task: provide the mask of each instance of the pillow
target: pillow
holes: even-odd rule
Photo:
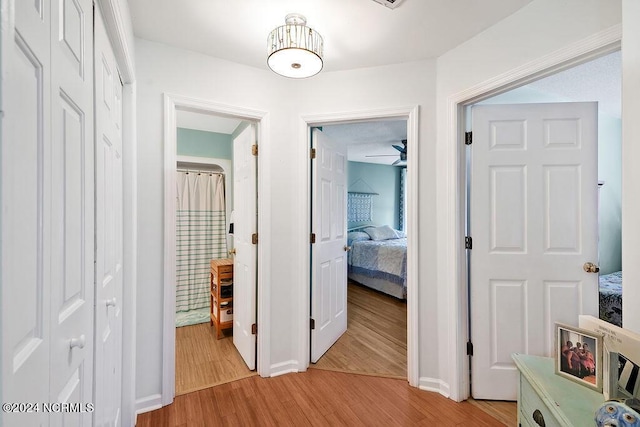
[[[353,242],[366,240],[370,240],[370,236],[365,232],[361,231],[352,231],[354,232],[349,232],[347,236],[348,244],[350,244]]]
[[[406,238],[406,232],[401,230],[394,230],[396,234],[397,238]]]
[[[366,233],[370,236],[372,240],[376,241],[383,240],[394,239],[398,238],[395,231],[387,225],[382,226],[373,228],[369,228],[365,229],[365,233]]]

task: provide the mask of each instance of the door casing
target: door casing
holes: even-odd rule
[[[175,395],[175,291],[175,188],[177,152],[176,129],[176,109],[183,109],[204,114],[216,114],[257,123],[257,137],[260,147],[260,153],[258,157],[258,176],[270,176],[269,153],[269,116],[267,112],[218,103],[207,100],[173,94],[165,93],[164,99],[164,275],[162,381],[161,405],[165,406],[173,402]],[[258,246],[257,291],[257,322],[260,326],[260,333],[257,337],[257,354],[256,361],[258,374],[263,377],[270,377],[270,318],[269,314],[270,296],[264,283],[270,276],[271,265],[270,244],[271,203],[269,197],[260,197],[261,194],[267,194],[265,179],[258,179],[258,229],[260,240]]]
[[[312,231],[309,219],[311,215],[311,185],[312,179],[309,158],[309,147],[311,147],[311,128],[325,125],[376,120],[403,119],[407,121],[408,140],[416,142],[411,147],[411,154],[407,160],[407,168],[413,172],[408,174],[407,189],[407,228],[408,232],[407,263],[407,370],[409,384],[415,387],[419,386],[419,329],[418,306],[418,256],[417,252],[418,242],[418,171],[419,147],[418,130],[419,106],[393,108],[324,114],[306,114],[301,116],[298,124],[299,132],[299,141],[304,141],[295,153],[298,163],[305,168],[306,179],[302,184],[304,188],[302,194],[306,195],[306,202],[299,215],[307,220],[300,223],[302,228],[298,235],[309,236]],[[298,264],[306,267],[299,269],[298,282],[302,284],[298,296],[298,312],[294,315],[300,325],[298,341],[298,370],[304,371],[310,366],[310,275],[311,269],[309,240],[301,240],[295,253],[299,254]]]
[[[447,138],[437,152],[444,156],[437,164],[437,202],[440,207],[438,218],[440,231],[436,237],[437,246],[442,249],[437,252],[437,265],[442,267],[438,272],[438,283],[455,283],[451,290],[446,319],[448,325],[458,325],[449,330],[449,347],[446,352],[451,360],[448,371],[450,398],[456,401],[469,399],[469,360],[465,350],[469,338],[468,319],[467,262],[464,243],[465,227],[465,164],[466,160],[464,139],[465,137],[466,107],[475,103],[566,69],[594,59],[620,49],[622,35],[621,26],[618,25],[517,68],[448,98],[444,115]]]

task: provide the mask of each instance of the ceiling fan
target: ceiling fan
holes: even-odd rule
[[[407,139],[401,140],[402,146],[394,144],[392,144],[392,147],[399,151],[399,158],[391,164],[394,166],[397,165],[403,166],[401,165],[406,165],[407,157]],[[393,156],[397,156],[394,154],[383,154],[379,155],[368,155],[364,157],[378,157]]]

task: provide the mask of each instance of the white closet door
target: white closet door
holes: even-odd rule
[[[50,232],[51,176],[50,63],[50,3],[16,0],[9,2],[16,11],[2,27],[2,101],[4,116],[2,120],[1,168],[2,234],[1,272],[2,360],[2,402],[47,402],[49,398],[50,292],[53,281],[50,272],[51,239]],[[13,426],[47,425],[48,414],[17,414],[2,412],[2,425]],[[7,11],[3,2],[3,13]]]
[[[2,130],[2,267],[1,303],[2,319],[2,402],[65,403],[79,404],[86,411],[48,414],[41,405],[38,413],[19,414],[3,413],[3,425],[90,425],[92,416],[83,404],[92,402],[93,271],[93,75],[92,59],[93,7],[91,0],[9,1],[3,3],[3,11],[11,10],[2,26],[2,99],[4,115]]]
[[[50,402],[80,403],[79,408],[86,411],[51,414],[51,426],[71,425],[75,426],[90,425],[93,415],[84,405],[93,402],[93,387],[94,253],[94,221],[93,108],[93,6],[91,0],[56,0],[51,2],[52,7],[51,36],[51,103],[52,129],[51,148],[52,152],[50,181],[52,195],[50,207],[52,248],[51,253],[51,341]]]
[[[123,293],[122,252],[122,128],[122,87],[113,50],[109,42],[100,9],[96,6],[95,21],[95,96],[96,135],[95,140],[96,184],[96,289],[95,308],[96,312],[95,363],[95,426],[119,426],[121,417],[122,363],[122,297]]]

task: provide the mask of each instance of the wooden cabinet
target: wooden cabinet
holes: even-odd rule
[[[216,338],[220,339],[222,335],[222,330],[233,328],[233,259],[218,259],[210,261],[210,326],[215,324],[216,330]]]
[[[594,416],[596,411],[605,400],[602,394],[559,376],[555,374],[554,359],[550,358],[518,354],[514,354],[513,359],[520,373],[518,397],[518,425],[524,427],[544,426],[548,427],[561,426],[570,426],[581,427],[594,425]]]

